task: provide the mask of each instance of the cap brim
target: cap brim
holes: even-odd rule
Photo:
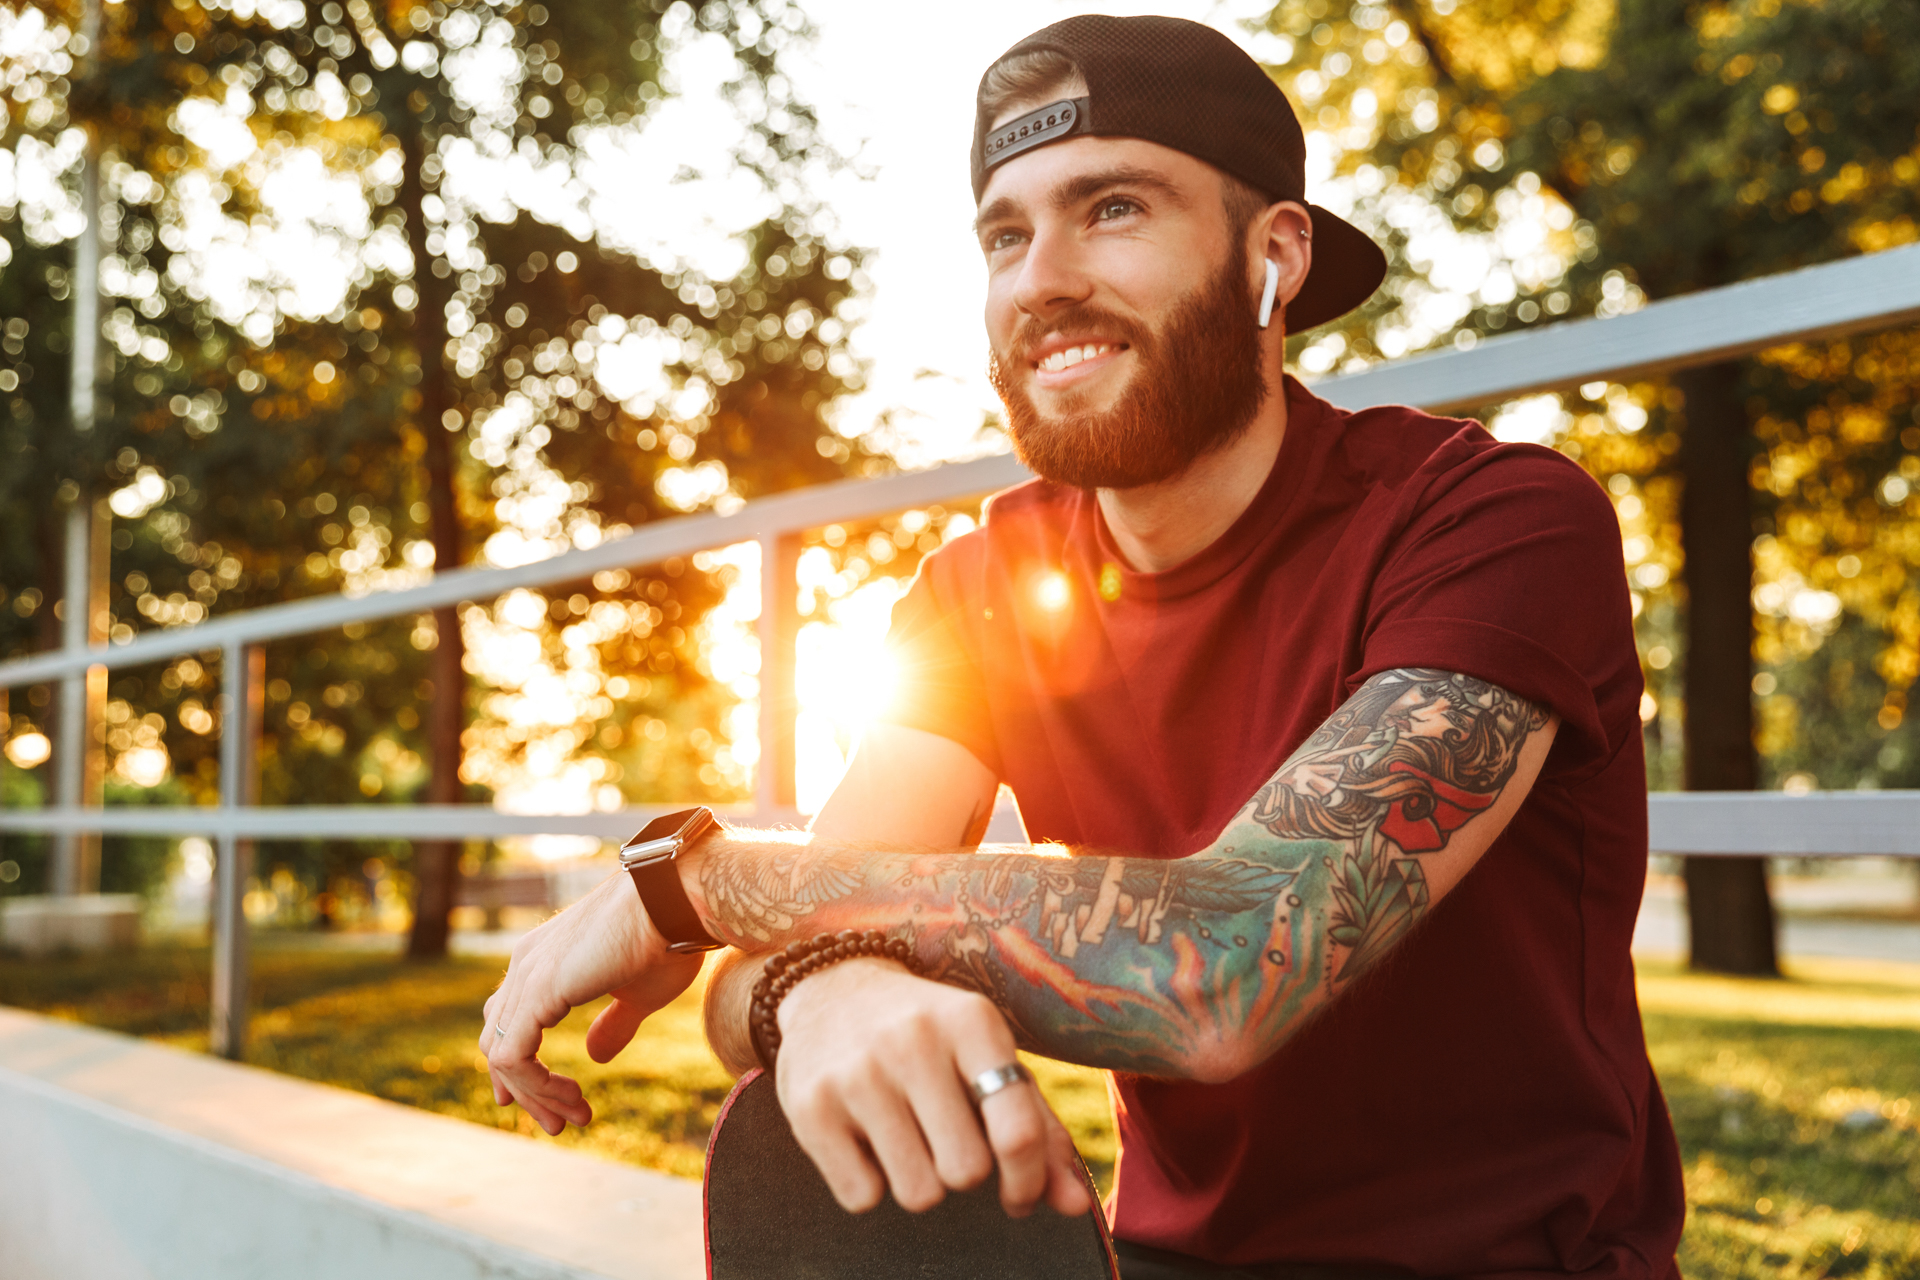
[[[1285,320],[1288,333],[1302,332],[1341,317],[1369,300],[1386,276],[1387,264],[1384,253],[1364,232],[1319,206],[1308,205],[1313,225],[1312,267],[1301,289],[1285,308]]]

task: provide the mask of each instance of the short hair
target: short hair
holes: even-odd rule
[[[1084,77],[1074,60],[1054,49],[1034,49],[1012,54],[991,65],[983,79],[979,95],[979,109],[989,126],[1015,108],[1039,108],[1065,94],[1074,84],[1084,85]],[[1221,170],[1224,213],[1229,227],[1244,231],[1254,219],[1274,202],[1270,197],[1231,173]]]
[[[1011,109],[1017,107],[1039,107],[1068,91],[1075,82],[1085,83],[1076,63],[1066,55],[1048,48],[1012,54],[993,64],[986,73],[981,86],[979,108],[990,126]]]

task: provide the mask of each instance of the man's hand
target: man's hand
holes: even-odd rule
[[[843,962],[803,981],[782,1002],[778,1015],[782,1038],[776,1081],[779,1097],[797,1140],[813,1161],[839,1203],[853,1213],[873,1208],[889,1188],[901,1207],[918,1212],[935,1206],[948,1191],[978,1186],[999,1164],[1001,1201],[1011,1216],[1026,1216],[1040,1200],[1066,1216],[1088,1212],[1092,1202],[1078,1174],[1071,1139],[1035,1086],[1021,1082],[991,1095],[975,1110],[967,1083],[980,1074],[1016,1060],[1015,1043],[999,1010],[979,995],[915,977],[891,962],[865,959]]]
[[[549,1072],[537,1056],[545,1030],[559,1023],[574,1008],[610,993],[615,1001],[595,1018],[586,1037],[588,1051],[596,1062],[607,1062],[629,1043],[643,1019],[677,997],[698,976],[704,956],[671,954],[648,918],[628,875],[614,874],[576,904],[527,934],[514,948],[505,980],[485,1005],[486,1023],[480,1038],[497,1104],[519,1103],[547,1134],[557,1135],[568,1122],[584,1126],[593,1116],[575,1080]]]

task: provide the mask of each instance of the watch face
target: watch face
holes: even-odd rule
[[[673,856],[684,845],[692,841],[716,821],[710,810],[702,806],[667,814],[649,823],[619,850],[621,865],[628,867],[648,862],[662,856]]]
[[[647,824],[628,844],[632,845],[657,840],[669,838],[679,834],[684,826],[701,810],[695,807],[664,815]]]

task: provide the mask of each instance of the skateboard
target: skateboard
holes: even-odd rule
[[[1087,1214],[1068,1219],[1041,1205],[1025,1219],[1008,1218],[999,1202],[996,1176],[971,1191],[949,1193],[939,1205],[918,1215],[904,1211],[889,1196],[870,1212],[850,1215],[837,1204],[818,1171],[793,1138],[770,1076],[757,1068],[741,1078],[723,1105],[709,1140],[703,1188],[708,1280],[1038,1280],[1119,1280],[1107,1224],[1084,1164],[1075,1160],[1097,1206]]]

